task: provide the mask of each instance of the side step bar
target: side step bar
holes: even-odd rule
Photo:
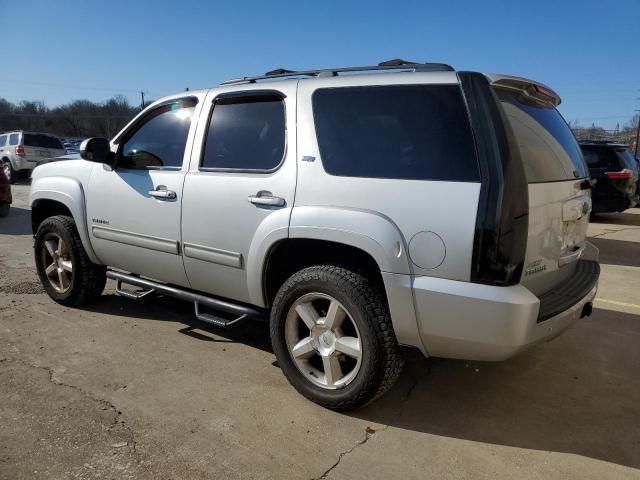
[[[195,315],[198,320],[211,325],[222,328],[228,328],[236,326],[252,318],[257,318],[263,316],[259,310],[247,306],[241,305],[195,293],[188,290],[160,283],[129,274],[108,270],[106,276],[116,281],[116,294],[130,299],[140,299],[154,292],[184,300],[194,302]],[[200,305],[208,308],[234,316],[235,318],[227,319],[208,313],[200,312]],[[140,292],[127,291],[122,288],[123,283],[145,289]]]

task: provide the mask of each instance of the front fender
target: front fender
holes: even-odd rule
[[[61,176],[59,177],[43,177],[34,179],[31,186],[29,202],[32,209],[38,200],[52,200],[60,203],[66,206],[72,214],[74,220],[85,251],[92,262],[98,264],[102,263],[96,255],[89,240],[86,211],[86,204],[84,190],[80,181],[74,178]]]

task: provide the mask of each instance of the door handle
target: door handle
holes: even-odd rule
[[[286,205],[285,199],[280,197],[274,196],[270,192],[266,191],[261,191],[254,195],[248,196],[248,201],[254,205],[265,206],[280,207]]]
[[[158,199],[173,200],[177,198],[176,192],[169,190],[163,185],[159,185],[156,189],[148,192],[149,195]]]

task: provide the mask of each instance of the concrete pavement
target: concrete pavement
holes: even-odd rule
[[[9,218],[0,219],[0,479],[43,478],[94,478],[373,479],[582,478],[601,479],[640,478],[640,252],[640,210],[599,217],[590,227],[590,234],[601,251],[602,275],[595,313],[558,338],[502,364],[426,359],[409,351],[406,371],[392,391],[367,408],[347,414],[324,410],[298,395],[281,373],[270,350],[267,325],[257,324],[230,333],[207,328],[194,320],[190,305],[169,298],[135,302],[114,296],[111,283],[99,303],[81,311],[54,304],[41,290],[33,266],[26,184],[14,187],[15,203]]]

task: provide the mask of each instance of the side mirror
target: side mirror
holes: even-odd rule
[[[98,163],[105,163],[110,164],[113,155],[110,148],[110,144],[108,140],[104,138],[100,138],[96,137],[87,139],[82,142],[80,148],[80,155],[82,159]]]

